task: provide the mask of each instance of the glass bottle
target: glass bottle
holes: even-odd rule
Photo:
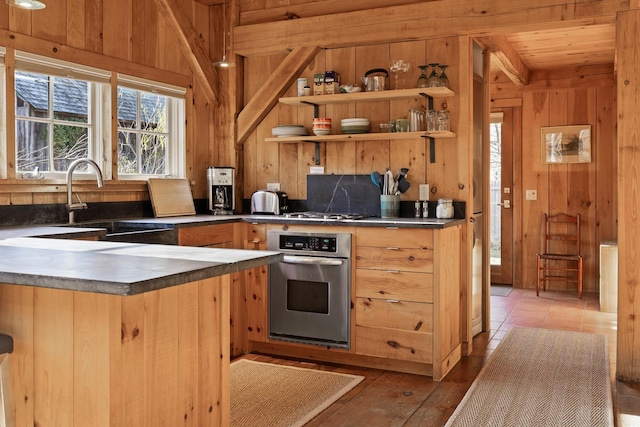
[[[438,66],[441,69],[440,76],[439,75],[443,87],[450,88],[450,83],[448,78],[446,74],[445,73],[445,69],[449,66],[447,65],[443,64]]]
[[[420,88],[424,88],[428,87],[428,78],[426,74],[426,71],[428,67],[428,65],[422,65],[418,67],[421,71],[421,73],[419,77],[418,78],[416,87]]]
[[[438,204],[436,208],[436,217],[442,219],[454,218],[454,211],[452,203],[452,199],[446,199],[442,198],[438,200]]]
[[[432,71],[428,79],[428,87],[442,87],[442,82],[439,77],[437,71],[439,64],[437,63],[433,63],[428,66],[432,67]]]

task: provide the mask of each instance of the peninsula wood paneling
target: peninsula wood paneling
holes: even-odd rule
[[[520,148],[521,157],[515,160],[521,165],[522,175],[515,179],[521,195],[528,189],[537,190],[538,200],[514,200],[514,214],[519,216],[514,222],[514,247],[523,249],[515,254],[515,271],[522,271],[522,280],[515,280],[515,285],[534,289],[536,280],[535,255],[542,248],[543,214],[564,212],[574,215],[581,214],[582,254],[584,258],[584,288],[586,292],[599,292],[599,245],[602,240],[615,239],[617,235],[617,198],[616,180],[617,166],[616,133],[616,106],[612,67],[608,66],[583,67],[580,72],[584,78],[569,78],[564,69],[558,72],[532,73],[533,78],[545,77],[543,80],[532,80],[529,86],[521,87],[505,82],[503,76],[492,75],[491,96],[494,102],[511,98],[522,99],[522,144]],[[591,136],[592,162],[581,164],[560,164],[548,165],[541,162],[540,128],[547,126],[578,125],[591,124]],[[559,281],[550,283],[551,289],[574,290],[575,286]]]

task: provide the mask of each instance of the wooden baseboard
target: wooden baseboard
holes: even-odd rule
[[[407,373],[429,376],[433,376],[433,365],[414,362],[378,358],[369,356],[356,355],[353,351],[349,351],[337,349],[326,350],[321,348],[313,348],[313,346],[284,344],[269,342],[250,342],[250,352],[262,353],[275,356],[290,357],[299,360],[334,363]]]

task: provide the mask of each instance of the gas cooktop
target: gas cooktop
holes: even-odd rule
[[[296,212],[286,213],[282,215],[283,218],[290,219],[308,219],[331,220],[354,220],[366,218],[370,217],[371,215],[363,213],[341,213],[319,212],[311,212],[308,211],[304,212]]]

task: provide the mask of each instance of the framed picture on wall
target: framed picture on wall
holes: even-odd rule
[[[541,127],[541,157],[542,163],[552,164],[563,163],[587,163],[591,162],[591,125],[573,125],[569,126]]]

